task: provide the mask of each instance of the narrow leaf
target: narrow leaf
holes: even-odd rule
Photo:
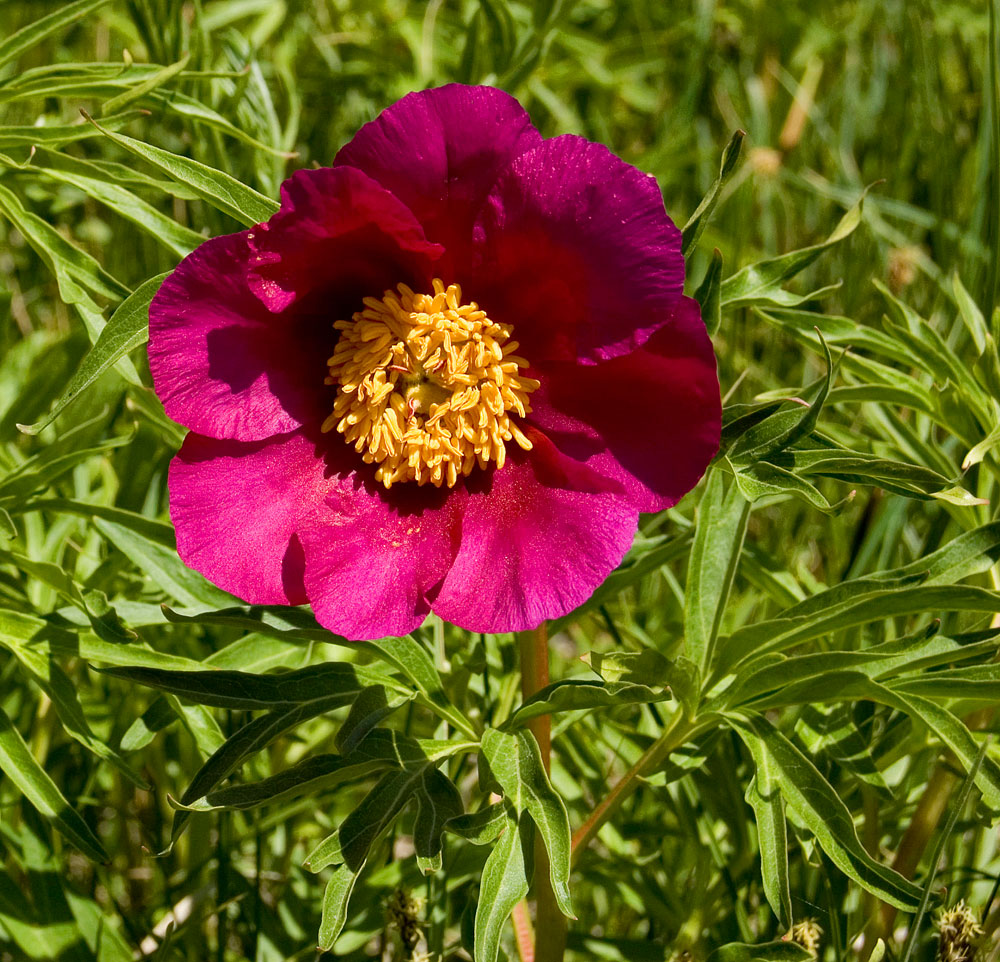
[[[49,413],[45,417],[31,425],[17,425],[22,432],[31,435],[37,434],[49,424],[73,401],[121,358],[148,340],[148,312],[150,303],[167,274],[161,274],[145,282],[120,305],[100,334],[96,343],[88,353]]]
[[[645,685],[615,682],[606,682],[588,679],[569,679],[550,684],[533,695],[516,710],[503,727],[507,730],[525,725],[530,719],[559,712],[605,708],[613,709],[631,704],[644,704],[669,700],[671,696],[670,690],[655,690]]]
[[[569,918],[574,918],[569,889],[571,845],[568,815],[563,801],[553,788],[543,764],[537,742],[530,732],[519,730],[509,734],[493,729],[487,729],[482,736],[482,754],[492,774],[517,812],[527,811],[538,829],[549,856],[552,889],[560,911]]]
[[[907,911],[912,911],[919,903],[921,889],[895,871],[875,861],[861,845],[850,813],[845,804],[806,756],[761,715],[731,715],[726,718],[747,745],[758,767],[768,766],[769,773],[777,783],[788,805],[808,827],[822,848],[838,868],[864,888],[886,902]]]
[[[737,165],[743,141],[747,132],[738,129],[733,134],[722,155],[719,173],[708,192],[683,228],[681,252],[684,256],[696,245],[708,222],[718,202],[721,191]]]
[[[497,962],[503,926],[514,908],[528,893],[531,868],[530,856],[532,845],[532,833],[527,816],[521,816],[520,821],[512,810],[508,810],[505,828],[490,853],[483,870],[474,927],[474,957],[477,962]]]
[[[196,191],[199,196],[211,205],[247,226],[252,226],[266,220],[278,210],[278,204],[229,175],[189,158],[184,157],[132,138],[111,132],[106,126],[92,121],[103,134],[123,148],[145,160],[172,178]]]
[[[684,603],[685,650],[688,657],[704,671],[711,662],[712,654],[739,560],[751,505],[743,496],[737,484],[731,484],[726,492],[725,472],[716,466],[710,470],[706,489],[697,511],[696,530],[689,561]]]
[[[79,814],[69,804],[53,781],[31,754],[25,742],[4,711],[0,708],[0,769],[39,812],[50,820],[61,834],[91,859],[101,862],[108,862],[108,857],[97,837]]]
[[[336,869],[328,882],[323,895],[321,921],[318,938],[318,946],[320,950],[327,951],[331,949],[342,931],[346,923],[348,904],[356,882],[364,867],[364,862],[355,869],[344,863]]]
[[[792,910],[789,877],[787,843],[787,829],[784,804],[770,759],[763,755],[746,793],[746,799],[753,809],[757,824],[763,886],[766,898],[782,929],[786,930],[791,926]]]
[[[57,31],[105,5],[110,0],[78,0],[74,2],[63,5],[51,13],[35,20],[0,43],[0,67],[18,58],[21,54],[35,46]]]

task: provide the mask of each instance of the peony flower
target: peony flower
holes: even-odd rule
[[[207,241],[184,260],[163,284],[151,306],[149,354],[154,384],[169,416],[190,430],[169,471],[170,508],[182,560],[249,604],[310,604],[322,625],[350,639],[369,639],[413,631],[430,611],[470,631],[497,632],[528,629],[581,605],[621,560],[633,541],[639,514],[671,506],[696,483],[718,446],[721,414],[714,355],[695,301],[684,296],[680,233],[667,215],[656,180],[577,135],[543,140],[516,99],[495,88],[452,85],[408,95],[363,127],[328,168],[297,171],[281,188],[281,208],[265,224]]]

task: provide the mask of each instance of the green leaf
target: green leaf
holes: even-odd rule
[[[342,931],[346,923],[348,904],[356,882],[365,866],[363,862],[357,869],[345,864],[340,865],[334,872],[328,882],[323,895],[321,922],[318,937],[318,946],[320,950],[326,951],[331,949]]]
[[[867,699],[893,708],[921,721],[949,748],[967,770],[971,770],[978,748],[973,735],[957,717],[933,701],[908,691],[903,693],[881,684],[858,671],[832,672],[784,687],[779,696],[759,702],[753,707],[763,710],[780,706]],[[977,765],[977,784],[985,800],[995,811],[1000,809],[1000,767],[990,757],[981,766]]]
[[[335,694],[270,712],[255,719],[232,735],[201,767],[180,799],[180,809],[175,815],[171,835],[171,845],[178,838],[187,823],[188,815],[184,808],[204,797],[224,779],[234,772],[250,757],[263,749],[285,732],[312,718],[349,703],[351,695]]]
[[[505,828],[494,845],[483,869],[474,926],[474,957],[477,962],[497,962],[503,928],[514,907],[528,894],[531,871],[532,836],[530,822],[525,814],[520,817],[508,806]]]
[[[53,151],[44,150],[35,155],[47,160],[47,165],[22,167],[0,154],[0,162],[12,167],[17,172],[71,185],[133,223],[178,256],[183,257],[206,240],[204,236],[182,225],[114,180],[110,180],[107,171],[96,164]]]
[[[612,709],[631,704],[644,704],[668,700],[672,697],[669,690],[655,690],[645,685],[615,682],[606,682],[588,679],[569,679],[550,684],[537,692],[523,703],[504,724],[504,729],[509,730],[523,726],[531,719],[557,712],[606,708]]]
[[[61,834],[90,858],[99,862],[108,862],[108,857],[97,837],[79,814],[69,804],[57,786],[31,754],[25,742],[4,711],[0,708],[0,769],[39,812],[51,821]]]
[[[697,510],[695,535],[689,560],[684,602],[684,641],[686,654],[703,672],[710,663],[715,643],[738,565],[750,511],[750,504],[743,496],[737,484],[731,484],[726,492],[725,474],[719,467],[710,469],[704,494]]]
[[[829,393],[835,368],[834,362],[824,341],[826,357],[826,370],[824,375],[803,391],[803,396],[792,410],[780,410],[747,430],[732,446],[727,453],[728,460],[736,467],[752,466],[756,462],[773,457],[812,432]]]
[[[278,210],[278,204],[227,174],[192,159],[181,156],[132,138],[111,132],[106,125],[93,123],[106,136],[123,148],[145,160],[172,178],[194,190],[200,197],[212,206],[247,226],[253,226],[266,220]]]
[[[0,184],[0,210],[18,229],[29,243],[51,268],[60,284],[60,293],[68,304],[78,303],[87,297],[77,285],[81,285],[93,294],[113,300],[121,299],[129,294],[129,289],[105,270],[96,259],[72,244],[49,223],[24,207],[17,195]]]
[[[714,337],[718,332],[721,326],[721,279],[723,264],[722,254],[719,250],[715,249],[708,269],[699,287],[695,293],[695,297],[701,308],[701,315],[710,337]]]
[[[251,710],[288,708],[333,696],[343,697],[345,705],[365,691],[368,682],[354,665],[329,662],[278,674],[262,674],[220,669],[204,671],[170,671],[146,667],[107,667],[103,672],[183,697],[200,704],[233,709]]]
[[[206,804],[196,804],[191,807],[201,810],[216,808],[243,810],[284,801],[289,798],[318,794],[335,785],[380,771],[392,765],[388,759],[371,758],[363,754],[347,756],[324,753],[311,756],[283,771],[256,782],[235,785],[207,793],[205,797]]]
[[[0,610],[0,645],[12,652],[19,662],[51,700],[66,733],[98,757],[111,763],[135,786],[145,790],[149,786],[124,760],[119,754],[95,736],[85,716],[73,682],[61,666],[39,647],[39,641],[58,633],[46,622],[26,614],[22,615]],[[22,563],[32,566],[28,559],[23,559]]]
[[[720,696],[724,706],[730,708],[751,704],[759,697],[775,693],[800,683],[847,671],[860,672],[874,679],[886,679],[899,674],[980,656],[983,652],[995,647],[995,642],[990,638],[981,645],[963,645],[957,641],[925,630],[916,636],[909,636],[859,651],[828,651],[809,653],[788,657],[773,653],[762,656],[743,665],[735,682]],[[942,680],[956,673],[936,672],[929,679],[919,675],[916,681]],[[906,685],[910,679],[902,678],[897,684]]]
[[[479,811],[458,816],[449,820],[445,825],[445,830],[477,845],[488,845],[496,840],[507,825],[509,807],[506,803],[500,802],[487,806]]]
[[[931,493],[932,498],[944,501],[959,506],[967,506],[988,505],[991,500],[977,497],[965,489],[958,486],[954,486]]]
[[[131,87],[122,93],[106,101],[100,106],[100,116],[106,116],[132,103],[165,83],[184,70],[190,58],[190,53],[186,53],[179,61],[158,69],[143,81]]]
[[[123,626],[114,608],[110,606],[104,594],[90,589],[85,593],[69,574],[60,566],[54,563],[37,561],[19,553],[0,551],[0,558],[6,557],[21,571],[47,584],[84,614],[96,633],[105,640],[115,643],[129,642],[136,639],[136,634]]]
[[[863,623],[878,616],[880,597],[891,597],[894,610],[886,610],[885,615],[924,612],[936,604],[949,610],[981,610],[995,604],[983,589],[957,588],[943,597],[927,595],[927,606],[920,607],[919,586],[937,586],[985,572],[1000,558],[1000,522],[993,522],[953,538],[943,547],[905,566],[846,581],[819,593],[782,612],[777,618],[745,626],[721,641],[720,665],[731,666],[751,654],[786,647],[842,627]]]
[[[580,659],[607,682],[619,682],[652,685],[667,685],[671,667],[670,661],[657,650],[649,648],[639,652],[617,652],[603,653],[596,651],[586,652]]]
[[[71,243],[51,224],[26,208],[12,191],[0,183],[0,214],[13,224],[54,275],[61,299],[77,312],[92,343],[96,342],[105,322],[100,309],[93,299],[92,295],[118,300],[129,295],[129,289],[106,271],[97,260]],[[117,363],[117,369],[129,383],[142,383],[130,359],[122,358]]]
[[[873,279],[873,283],[882,294],[888,303],[892,317],[885,316],[882,323],[888,333],[907,348],[918,364],[940,384],[953,383],[964,397],[964,401],[981,424],[988,425],[993,423],[993,406],[990,398],[972,375],[972,367],[965,359],[958,356],[934,327],[901,301],[880,281]]]
[[[393,824],[397,817],[416,796],[427,772],[433,766],[425,765],[385,773],[361,802],[342,823],[337,833],[342,857],[346,864],[357,867],[363,864],[376,840]]]
[[[544,767],[536,740],[530,732],[519,730],[509,733],[487,728],[482,737],[482,756],[507,799],[518,813],[527,811],[539,831],[549,856],[551,885],[559,910],[569,918],[574,918],[569,889],[571,842],[568,815],[562,799],[554,790]]]
[[[18,58],[21,54],[35,46],[52,34],[105,5],[110,0],[78,0],[74,2],[63,5],[51,13],[34,20],[20,30],[10,35],[0,43],[0,67]]]
[[[782,929],[786,930],[791,926],[792,908],[789,881],[787,842],[787,828],[783,801],[778,784],[778,774],[768,756],[762,755],[746,793],[746,799],[753,809],[757,825],[763,887],[766,898]]]
[[[784,649],[830,633],[895,616],[914,616],[936,611],[974,611],[984,613],[995,613],[1000,605],[1000,594],[991,590],[966,586],[932,585],[925,584],[907,587],[886,585],[880,591],[859,593],[856,597],[830,603],[825,609],[796,606],[786,612],[784,617],[757,623],[735,631],[726,641],[726,652],[719,657],[722,663],[731,665],[747,654]],[[805,606],[821,596],[817,595],[801,604]]]
[[[403,705],[413,700],[417,693],[409,692],[391,695],[383,685],[373,685],[362,690],[356,698],[346,719],[336,735],[335,743],[341,752],[348,754],[382,721]]]
[[[76,122],[69,124],[14,126],[0,126],[0,148],[5,149],[42,146],[53,148],[98,136],[100,132],[85,122]],[[112,130],[125,126],[143,116],[143,112],[138,110],[130,110],[104,119],[103,125],[105,130]]]
[[[995,811],[1000,811],[1000,766],[988,756],[979,764],[975,760],[980,749],[973,735],[959,718],[932,700],[911,692],[899,692],[864,676],[837,681],[838,696],[842,691],[845,698],[867,698],[896,709],[920,720],[950,749],[967,771],[976,770],[976,784],[988,805]]]
[[[86,518],[102,518],[128,528],[150,541],[174,549],[176,548],[174,530],[169,523],[117,507],[63,498],[50,498],[30,501],[19,506],[19,511],[24,512],[36,510],[77,515]]]
[[[397,668],[415,685],[428,706],[465,734],[474,738],[479,737],[476,729],[452,704],[444,690],[439,673],[425,648],[411,636],[386,638],[364,643],[364,647]],[[348,647],[356,648],[359,644],[351,642]]]
[[[746,132],[738,129],[733,134],[722,155],[719,173],[708,192],[683,228],[681,252],[684,256],[697,244],[718,202],[720,193],[736,167]]]
[[[145,282],[120,305],[100,334],[96,343],[86,356],[49,413],[45,417],[31,425],[17,425],[22,432],[31,435],[37,434],[49,424],[73,401],[121,358],[148,340],[148,313],[150,302],[168,274],[161,274]]]
[[[91,447],[78,447],[79,435],[87,433],[92,426],[92,422],[85,422],[66,432],[55,441],[22,463],[0,480],[0,501],[11,502],[21,501],[37,491],[46,487],[73,469],[76,465],[120,447],[128,445],[132,440],[132,436],[118,436],[110,438]]]
[[[696,664],[681,654],[672,661],[653,649],[646,649],[641,652],[617,652],[603,653],[592,651],[580,656],[582,661],[609,683],[635,684],[644,686],[667,686],[689,716],[693,716],[701,696],[701,672]]]
[[[767,305],[790,306],[794,298],[782,289],[782,285],[810,265],[823,253],[850,235],[861,222],[864,194],[857,204],[847,212],[827,239],[821,243],[747,266],[723,282],[721,290],[721,301],[724,308],[731,309],[738,306],[761,304]]]
[[[729,943],[714,950],[708,957],[707,962],[812,962],[813,956],[803,947],[793,942],[782,940],[771,942],[754,944],[746,943]]]
[[[848,495],[843,501],[831,505],[824,495],[810,482],[786,469],[765,461],[760,461],[740,469],[734,469],[736,486],[744,498],[751,503],[766,497],[794,497],[827,514],[835,514],[845,502],[853,499],[853,493]]]
[[[186,606],[218,608],[233,603],[236,599],[211,584],[201,575],[186,567],[174,551],[145,537],[137,531],[113,521],[98,517],[94,519],[95,527],[159,587]]]
[[[974,465],[982,462],[986,456],[1000,445],[1000,425],[998,425],[981,441],[971,448],[965,457],[962,462],[962,470],[965,471]]]
[[[879,486],[912,497],[940,497],[949,483],[948,478],[927,467],[892,460],[831,445],[820,448],[786,450],[774,458],[775,462],[794,471],[797,475],[830,477],[850,482]]]
[[[902,677],[893,680],[891,688],[903,692],[910,692],[937,699],[950,698],[991,703],[1000,701],[1000,665],[987,664]],[[982,645],[988,655],[996,652],[995,641],[989,640]]]
[[[977,353],[982,354],[986,348],[989,331],[985,318],[977,305],[962,283],[957,270],[952,274],[952,291],[959,308],[960,315],[973,340]]]
[[[757,767],[768,766],[768,777],[776,781],[788,805],[815,836],[820,846],[838,868],[864,888],[889,904],[910,912],[919,904],[921,889],[893,870],[876,862],[863,847],[858,839],[851,815],[845,804],[811,762],[763,716],[730,714],[725,717],[747,745]]]
[[[448,822],[461,816],[464,810],[461,795],[451,780],[436,769],[429,768],[424,771],[416,792],[417,809],[413,829],[413,842],[419,868],[425,874],[431,874],[440,870],[442,865],[442,836]]]

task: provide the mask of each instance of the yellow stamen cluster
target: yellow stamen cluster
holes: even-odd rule
[[[386,291],[382,299],[365,297],[363,310],[333,325],[341,334],[329,363],[327,383],[340,385],[333,411],[323,424],[323,432],[337,429],[368,463],[378,463],[376,478],[388,488],[398,480],[454,486],[460,476],[468,476],[477,464],[482,469],[492,462],[502,469],[507,457],[505,443],[512,440],[526,451],[533,447],[512,416],[524,417],[531,410],[528,397],[540,384],[520,373],[529,363],[515,354],[519,342],[510,340],[512,327],[492,322],[475,302],[463,303],[461,287],[433,280],[433,294],[418,294],[402,283],[397,292]]]

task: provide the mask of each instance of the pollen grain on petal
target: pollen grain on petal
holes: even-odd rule
[[[476,302],[464,303],[460,286],[433,279],[431,294],[416,293],[403,283],[380,299],[366,297],[350,321],[338,320],[334,325],[340,336],[329,362],[327,383],[339,385],[333,410],[321,426],[325,433],[336,429],[362,456],[364,462],[377,464],[376,478],[388,488],[399,480],[453,487],[458,479],[492,463],[502,469],[507,457],[506,443],[512,441],[526,451],[533,445],[515,420],[531,412],[529,396],[540,384],[522,373],[529,362],[511,352],[520,345],[511,339],[512,326],[493,322]]]

